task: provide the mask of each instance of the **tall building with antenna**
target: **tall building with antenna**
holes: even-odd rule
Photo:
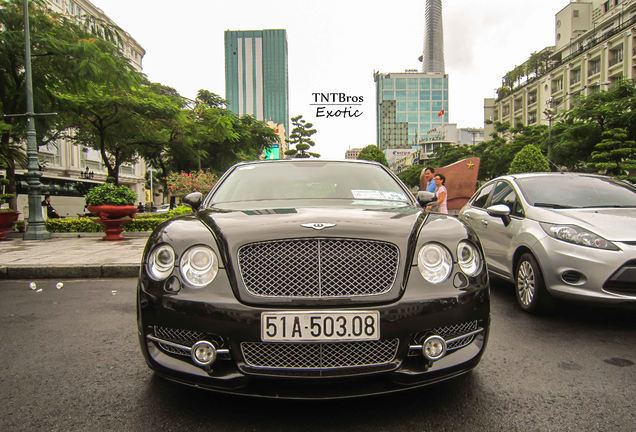
[[[423,54],[419,57],[422,64],[422,72],[415,69],[407,69],[403,72],[393,73],[374,72],[374,79],[376,86],[376,125],[378,146],[382,149],[401,148],[421,148],[425,154],[433,151],[444,142],[447,142],[445,126],[448,122],[448,77],[444,70],[443,30],[442,23],[442,9],[441,0],[427,0],[424,19],[425,27]]]

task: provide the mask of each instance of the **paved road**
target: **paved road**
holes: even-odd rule
[[[636,312],[567,305],[550,317],[533,317],[517,312],[510,287],[499,283],[493,286],[493,323],[489,347],[480,365],[470,375],[432,387],[393,395],[334,402],[271,401],[224,396],[175,385],[154,377],[144,363],[137,346],[134,309],[135,283],[133,279],[65,281],[62,290],[55,289],[56,281],[37,281],[40,292],[29,290],[27,281],[0,281],[0,430],[110,431],[145,430],[182,431],[410,431],[636,431]]]

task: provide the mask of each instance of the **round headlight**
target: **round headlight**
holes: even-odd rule
[[[181,275],[188,284],[195,287],[202,287],[210,283],[216,276],[218,272],[218,260],[213,250],[205,246],[194,246],[187,250],[183,255],[180,263]]]
[[[481,257],[476,246],[469,242],[465,241],[461,241],[458,245],[457,250],[458,263],[461,269],[467,276],[472,277],[477,275],[481,270]]]
[[[434,243],[428,243],[421,248],[418,254],[418,268],[425,280],[432,283],[440,283],[448,278],[452,269],[452,258],[450,252],[442,245]]]
[[[175,253],[172,247],[166,244],[162,244],[154,249],[149,256],[147,267],[148,273],[151,278],[158,281],[168,278],[172,272],[175,262]]]

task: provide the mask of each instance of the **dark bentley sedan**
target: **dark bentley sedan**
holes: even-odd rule
[[[476,235],[457,218],[425,213],[406,187],[390,171],[376,163],[352,161],[291,160],[244,163],[232,167],[205,198],[194,192],[184,200],[195,209],[194,215],[168,220],[153,232],[145,249],[138,289],[138,328],[141,347],[149,367],[167,379],[211,390],[256,396],[298,398],[333,398],[382,393],[416,387],[455,377],[474,368],[483,354],[489,329],[489,288],[482,250]]]

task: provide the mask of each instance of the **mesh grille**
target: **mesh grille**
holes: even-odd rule
[[[240,270],[245,286],[250,293],[258,296],[277,297],[337,297],[375,295],[387,292],[393,284],[397,273],[399,257],[398,248],[392,244],[374,241],[335,239],[302,239],[249,244],[242,247],[238,255]]]
[[[478,320],[435,328],[429,331],[416,334],[412,341],[416,344],[422,344],[427,335],[436,334],[447,340],[451,339],[476,330],[478,329]],[[471,335],[447,344],[447,350],[449,351],[461,348],[470,344],[474,339],[476,335]]]
[[[392,362],[395,358],[399,342],[398,339],[387,340],[335,343],[273,343],[247,342],[241,343],[241,348],[245,361],[249,366],[276,369],[322,369],[356,367],[382,365]]]
[[[168,341],[176,343],[187,346],[191,346],[197,341],[201,340],[205,338],[205,334],[202,332],[180,329],[156,326],[154,327],[155,333],[155,337]]]

